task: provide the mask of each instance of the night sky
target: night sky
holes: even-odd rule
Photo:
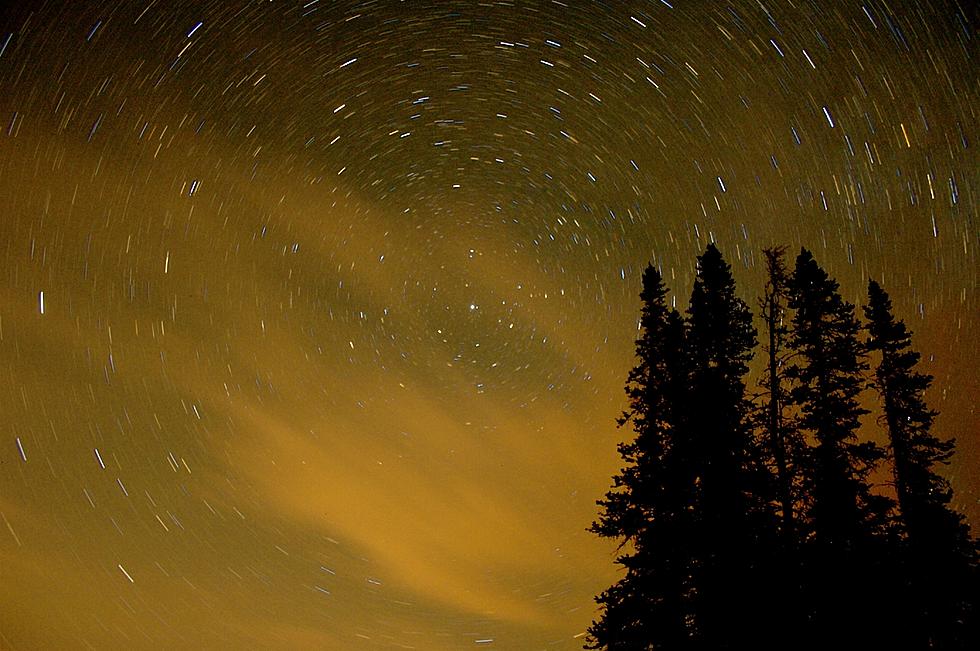
[[[470,1],[40,1],[4,2],[0,28],[0,648],[576,649],[595,614],[593,596],[616,580],[615,545],[586,532],[620,462],[615,445],[630,433],[616,428],[638,323],[640,273],[652,260],[685,309],[697,255],[713,240],[732,264],[742,297],[753,306],[761,288],[762,246],[809,247],[852,302],[862,303],[868,276],[881,280],[936,380],[929,401],[941,414],[934,431],[958,438],[958,454],[947,470],[959,509],[980,526],[978,235],[980,68],[977,13],[971,2]]]

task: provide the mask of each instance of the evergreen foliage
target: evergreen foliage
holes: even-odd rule
[[[691,542],[697,556],[691,579],[696,593],[693,611],[696,638],[705,649],[743,648],[748,641],[758,639],[758,595],[751,589],[762,565],[761,545],[772,528],[769,499],[762,493],[768,487],[761,474],[763,468],[749,422],[750,403],[745,394],[744,380],[756,341],[751,314],[746,304],[736,295],[731,269],[713,244],[698,259],[698,267],[689,307],[688,347],[691,365],[689,435],[695,453],[689,459],[695,471],[694,533]]]
[[[765,355],[758,405],[747,397],[745,380],[757,341],[751,313],[736,293],[731,268],[711,244],[700,257],[686,318],[668,306],[667,289],[659,272],[651,265],[644,271],[636,362],[626,381],[628,405],[618,424],[631,427],[635,436],[617,447],[623,463],[590,531],[617,541],[622,578],[596,598],[601,614],[589,627],[586,648],[618,650],[844,648],[976,649],[977,547],[962,516],[951,509],[951,486],[935,470],[953,454],[953,441],[941,441],[929,432],[936,415],[923,401],[932,378],[915,370],[918,358],[903,322],[894,320],[887,295],[873,280],[870,284],[865,344],[853,305],[841,298],[838,285],[803,248],[790,274],[781,247],[764,250],[767,280],[760,303]],[[888,450],[860,435],[863,389],[868,386],[869,354],[877,360],[872,384],[882,399]],[[872,482],[877,467],[891,460],[897,504]]]
[[[864,372],[868,369],[854,307],[840,296],[838,283],[820,268],[809,251],[801,249],[789,285],[789,307],[794,311],[788,343],[796,355],[786,374],[794,382],[789,394],[798,411],[799,427],[809,440],[802,470],[806,498],[800,516],[804,570],[805,611],[811,625],[808,637],[817,649],[837,645],[841,639],[852,639],[856,646],[871,642],[871,638],[855,638],[856,632],[867,633],[870,619],[878,623],[884,605],[873,596],[870,601],[855,590],[842,590],[843,586],[857,583],[864,590],[874,590],[881,575],[878,571],[889,555],[879,547],[887,520],[888,501],[870,490],[869,476],[884,457],[884,452],[875,442],[858,440],[860,417],[867,413],[858,400],[865,383]]]
[[[951,508],[952,490],[946,480],[936,473],[936,466],[946,464],[954,452],[955,440],[939,440],[930,431],[937,412],[926,406],[925,395],[933,377],[915,370],[921,356],[911,348],[911,335],[902,320],[894,320],[890,298],[878,283],[871,279],[868,286],[868,303],[864,309],[867,322],[868,350],[878,355],[873,383],[883,406],[883,422],[890,442],[895,489],[899,508],[899,522],[904,538],[904,558],[907,581],[903,611],[906,616],[907,639],[920,648],[975,648],[978,643],[976,618],[977,550],[963,517]]]
[[[811,253],[804,248],[798,257],[790,284],[789,307],[794,310],[790,345],[797,355],[787,374],[794,382],[790,397],[800,411],[799,424],[811,437],[812,444],[807,467],[810,495],[805,513],[815,543],[830,553],[849,553],[872,533],[870,526],[880,504],[871,493],[867,478],[884,456],[884,451],[874,442],[857,440],[860,417],[869,412],[860,406],[859,396],[865,384],[864,373],[868,368],[859,334],[860,328],[853,305],[842,299],[837,282],[818,266]]]
[[[591,530],[600,536],[619,539],[621,555],[616,560],[627,572],[622,579],[596,599],[604,611],[603,618],[589,627],[589,649],[645,649],[647,644],[665,649],[683,648],[682,643],[689,635],[686,616],[688,549],[680,542],[685,536],[688,497],[690,493],[690,465],[685,458],[686,446],[677,442],[683,426],[682,414],[687,376],[684,361],[684,328],[680,315],[667,309],[666,290],[659,272],[649,265],[643,275],[640,335],[636,342],[637,366],[631,370],[627,383],[628,408],[619,421],[620,426],[631,424],[636,434],[635,440],[620,444],[618,450],[625,464],[604,500],[597,502],[603,509]]]

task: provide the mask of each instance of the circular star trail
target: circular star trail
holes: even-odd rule
[[[139,1],[13,3],[0,13],[0,573],[0,646],[12,648],[257,648],[576,649],[595,612],[592,596],[615,580],[614,549],[585,531],[617,465],[615,425],[637,326],[640,273],[650,261],[661,269],[680,309],[691,289],[695,256],[714,241],[733,265],[741,294],[752,305],[761,288],[763,246],[809,247],[852,302],[861,303],[868,276],[883,282],[936,381],[929,400],[941,413],[936,433],[958,439],[958,455],[947,469],[961,510],[978,523],[977,346],[978,57],[976,12],[965,3],[588,1],[235,1],[206,3]]]

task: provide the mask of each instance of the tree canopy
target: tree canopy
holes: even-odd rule
[[[764,251],[767,281],[759,302],[765,364],[758,395],[750,396],[747,381],[757,342],[752,312],[738,294],[731,268],[715,245],[709,245],[699,258],[687,313],[668,308],[668,289],[656,267],[644,271],[635,365],[626,378],[627,407],[618,422],[634,434],[617,447],[623,463],[590,531],[617,541],[622,578],[596,598],[600,616],[589,626],[586,649],[873,648],[879,645],[928,649],[976,648],[977,546],[962,515],[953,510],[950,483],[937,471],[954,453],[954,441],[937,439],[930,430],[938,414],[925,403],[932,377],[915,369],[919,359],[903,322],[894,318],[888,296],[873,279],[869,284],[864,324],[808,250],[802,249],[789,272],[781,246]],[[888,445],[879,445],[867,431],[865,389],[878,393]],[[893,484],[882,481],[882,470],[890,468]]]

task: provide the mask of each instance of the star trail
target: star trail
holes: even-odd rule
[[[618,463],[616,423],[637,330],[641,271],[652,261],[684,309],[693,282],[695,256],[714,241],[732,264],[742,297],[753,307],[762,287],[765,246],[807,247],[838,280],[845,299],[862,305],[869,276],[883,282],[936,380],[929,396],[940,437],[957,437],[958,454],[945,470],[974,529],[980,522],[977,310],[980,73],[976,10],[965,2],[693,2],[657,0],[87,1],[6,3],[0,18],[0,648],[577,649],[596,611],[593,596],[615,580],[615,546],[586,532]]]

